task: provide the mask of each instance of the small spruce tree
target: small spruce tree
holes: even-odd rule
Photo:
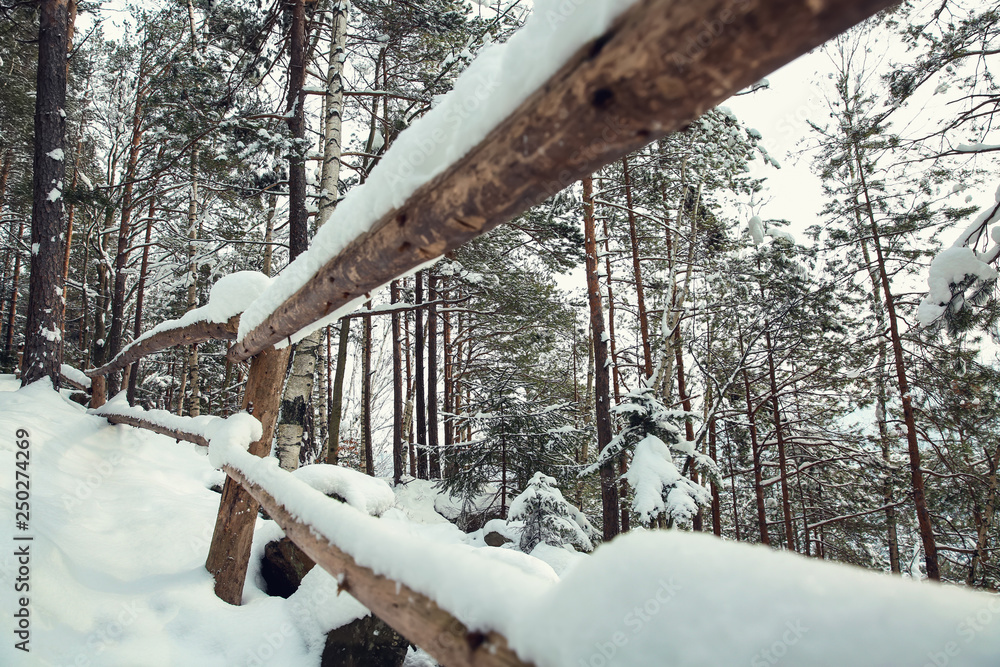
[[[593,551],[593,541],[597,536],[597,532],[580,510],[565,500],[556,485],[555,479],[539,472],[534,474],[524,491],[513,500],[510,511],[510,520],[524,522],[518,549],[528,554],[539,544],[543,542],[552,546],[560,547],[571,545],[580,551]]]
[[[696,450],[694,444],[683,438],[680,425],[689,413],[667,409],[660,401],[651,387],[640,387],[623,397],[623,402],[614,408],[615,412],[625,417],[629,423],[611,442],[595,465],[599,465],[605,460],[619,457],[625,450],[632,450],[632,459],[627,472],[623,477],[633,489],[632,508],[644,523],[652,524],[662,517],[667,526],[688,526],[700,508],[711,506],[711,495],[706,488],[692,481],[681,471],[687,468],[685,463],[675,464],[674,455],[689,459],[710,479],[718,478],[718,468],[712,459]]]

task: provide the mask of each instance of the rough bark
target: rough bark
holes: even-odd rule
[[[265,225],[264,242],[264,251],[261,272],[270,277],[272,273],[273,243],[273,238],[274,224],[277,201],[277,196],[273,194],[268,194],[268,208]]]
[[[304,0],[286,0],[286,5],[291,11],[291,19],[289,44],[288,88],[286,109],[287,121],[293,144],[288,156],[289,164],[289,255],[292,260],[306,250],[308,245],[308,235],[306,203],[306,179],[304,154],[307,147],[305,136],[304,92],[305,70],[305,7]]]
[[[215,594],[230,604],[238,605],[241,601],[259,503],[230,476],[224,485],[218,516],[205,568],[215,577]],[[253,358],[242,407],[261,422],[264,430],[261,439],[251,444],[248,451],[255,456],[265,457],[269,454],[288,360],[289,347],[278,350],[270,349]]]
[[[343,87],[342,76],[344,63],[346,59],[347,11],[348,4],[341,2],[332,2],[330,9],[331,35],[324,106],[324,149],[318,225],[322,225],[329,219],[339,197],[339,180],[340,162],[342,150],[341,137],[343,98]]]
[[[30,269],[29,294],[21,386],[48,377],[55,387],[59,387],[62,358],[61,333],[62,302],[61,261],[64,249],[63,197],[65,166],[64,160],[52,157],[53,151],[62,151],[65,133],[64,113],[67,81],[66,59],[68,20],[68,0],[40,0],[39,5],[38,60],[34,125],[33,195],[31,234],[32,251]]]
[[[280,411],[281,422],[278,426],[275,444],[275,451],[281,467],[286,470],[294,470],[298,468],[303,447],[307,447],[311,444],[310,429],[313,408],[311,399],[312,397],[318,353],[323,331],[319,330],[303,339],[296,345]]]
[[[588,176],[582,180],[583,190],[587,288],[590,310],[590,319],[595,359],[595,416],[598,450],[602,451],[611,443],[612,431],[610,408],[607,344],[604,335],[604,320],[601,303],[592,190],[592,179]],[[620,533],[619,514],[619,494],[617,486],[616,460],[604,462],[600,469],[603,517],[603,534],[605,542],[610,540]]]
[[[844,0],[840,2],[764,0],[735,8],[728,0],[643,0],[624,12],[607,32],[577,51],[558,71],[476,147],[372,225],[372,231],[355,240],[229,352],[233,361],[242,360],[396,277],[479,236],[611,161],[679,128],[740,89],[892,3],[888,0]],[[691,58],[683,50],[704,32],[704,21],[721,13],[731,16],[726,39],[714,39]]]
[[[331,7],[331,41],[326,93],[324,100],[324,150],[319,212],[317,218],[317,229],[328,220],[338,200],[338,184],[341,153],[342,75],[346,29],[346,4],[338,2]],[[297,448],[315,449],[316,433],[309,427],[313,398],[315,369],[322,359],[321,348],[322,333],[318,330],[296,345],[293,354],[293,361],[284,395],[281,412],[281,422],[278,427],[277,446],[284,449]],[[305,164],[302,160],[302,191],[301,224],[305,226]],[[300,91],[304,82],[296,80],[290,82],[300,87],[295,108],[297,113],[301,113],[304,94]],[[305,249],[305,245],[290,252],[292,259]],[[329,428],[325,447],[329,456]],[[304,140],[304,116],[300,133]],[[327,410],[332,411],[332,405],[328,405]],[[306,67],[303,58],[302,71]]]

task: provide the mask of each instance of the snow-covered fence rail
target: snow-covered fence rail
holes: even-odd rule
[[[264,487],[251,481],[244,473],[227,464],[223,468],[229,477],[239,482],[304,553],[338,580],[339,586],[415,645],[423,649],[441,664],[451,667],[526,666],[532,663],[523,662],[510,648],[504,636],[495,631],[480,632],[470,630],[469,626],[440,607],[435,600],[414,590],[403,583],[378,574],[369,567],[359,564],[354,557],[323,536],[316,527],[297,518],[294,513]],[[283,476],[286,484],[305,486],[283,471],[275,469],[274,473]],[[397,558],[409,558],[397,548],[392,550]],[[349,508],[343,508],[346,513],[361,513]],[[468,581],[471,590],[475,588],[477,581]],[[339,501],[324,499],[331,503]]]
[[[105,418],[111,424],[125,424],[171,437],[179,441],[186,441],[204,447],[209,447],[209,440],[204,428],[212,423],[212,420],[223,421],[221,418],[208,416],[199,418],[181,417],[162,410],[147,411],[129,405],[125,402],[116,401],[93,408],[92,413]]]
[[[107,375],[123,369],[134,362],[157,352],[177,346],[187,346],[213,340],[236,340],[239,323],[239,315],[234,315],[224,322],[204,321],[197,321],[182,327],[159,330],[147,337],[142,337],[126,347],[113,359],[103,366],[86,371],[86,375],[92,378]]]
[[[270,346],[288,340],[317,321],[336,313],[375,289],[507,221],[601,167],[689,123],[727,97],[894,2],[890,0],[649,0],[588,3],[581,0],[560,5],[560,11],[532,18],[549,23],[551,35],[537,29],[537,36],[559,44],[517,44],[519,48],[569,55],[564,64],[479,143],[392,209],[369,220],[349,220],[352,228],[366,230],[330,259],[323,261],[324,246],[311,248],[286,275],[280,276],[258,306],[268,314],[246,330],[229,352],[230,361],[241,361]],[[383,211],[366,197],[399,197],[399,192],[378,190],[408,178],[415,169],[426,169],[437,144],[445,142],[450,133],[477,132],[475,125],[453,127],[443,109],[433,110],[413,142],[402,142],[403,134],[376,170],[385,183],[372,182],[351,201],[353,211]],[[504,106],[505,85],[511,77],[531,80],[538,60],[520,60],[524,72],[466,72],[482,76],[482,86],[462,89],[474,107]],[[624,7],[628,8],[595,39],[579,38],[605,17]],[[486,94],[485,103],[471,98]]]

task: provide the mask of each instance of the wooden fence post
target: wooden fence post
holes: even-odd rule
[[[205,568],[215,577],[215,592],[220,599],[235,605],[240,605],[250,554],[254,527],[260,505],[232,477],[227,477],[221,498],[218,516]],[[263,437],[250,445],[249,452],[260,457],[269,455],[291,348],[289,346],[279,350],[268,348],[253,358],[247,382],[243,405],[263,426]]]
[[[91,395],[90,408],[95,409],[104,405],[107,401],[106,384],[106,378],[102,375],[92,376],[91,383]]]

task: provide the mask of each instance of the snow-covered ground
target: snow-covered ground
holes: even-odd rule
[[[337,597],[335,580],[316,568],[296,594],[286,600],[265,595],[252,565],[241,608],[218,601],[204,563],[220,497],[207,488],[223,479],[198,447],[124,426],[112,426],[38,383],[21,391],[10,377],[0,381],[0,584],[0,609],[5,620],[0,642],[0,665],[199,665],[267,665],[301,667],[318,665],[325,631],[365,613],[346,593]],[[484,545],[482,531],[465,536],[433,510],[439,494],[428,482],[412,481],[395,493],[395,506],[361,505],[382,512],[378,520],[344,508],[398,536],[402,545],[433,544],[496,566],[490,572],[510,577],[511,593],[486,599],[485,591],[502,591],[506,581],[463,582],[468,607],[484,610],[480,618],[505,632],[514,648],[541,667],[623,665],[925,665],[996,666],[1000,652],[1000,597],[908,581],[750,546],[674,531],[634,532],[583,557],[547,547],[530,556]],[[32,503],[28,531],[15,530],[16,430],[28,430]],[[14,649],[17,595],[30,596],[31,654]],[[30,536],[30,592],[15,594],[18,572],[14,537]],[[282,534],[272,521],[258,521],[254,550],[256,560],[266,541]],[[443,573],[441,587],[462,582],[463,572],[447,563],[428,563],[428,569]],[[395,557],[401,564],[415,555],[401,548]],[[365,556],[376,561],[393,561],[385,553]]]

